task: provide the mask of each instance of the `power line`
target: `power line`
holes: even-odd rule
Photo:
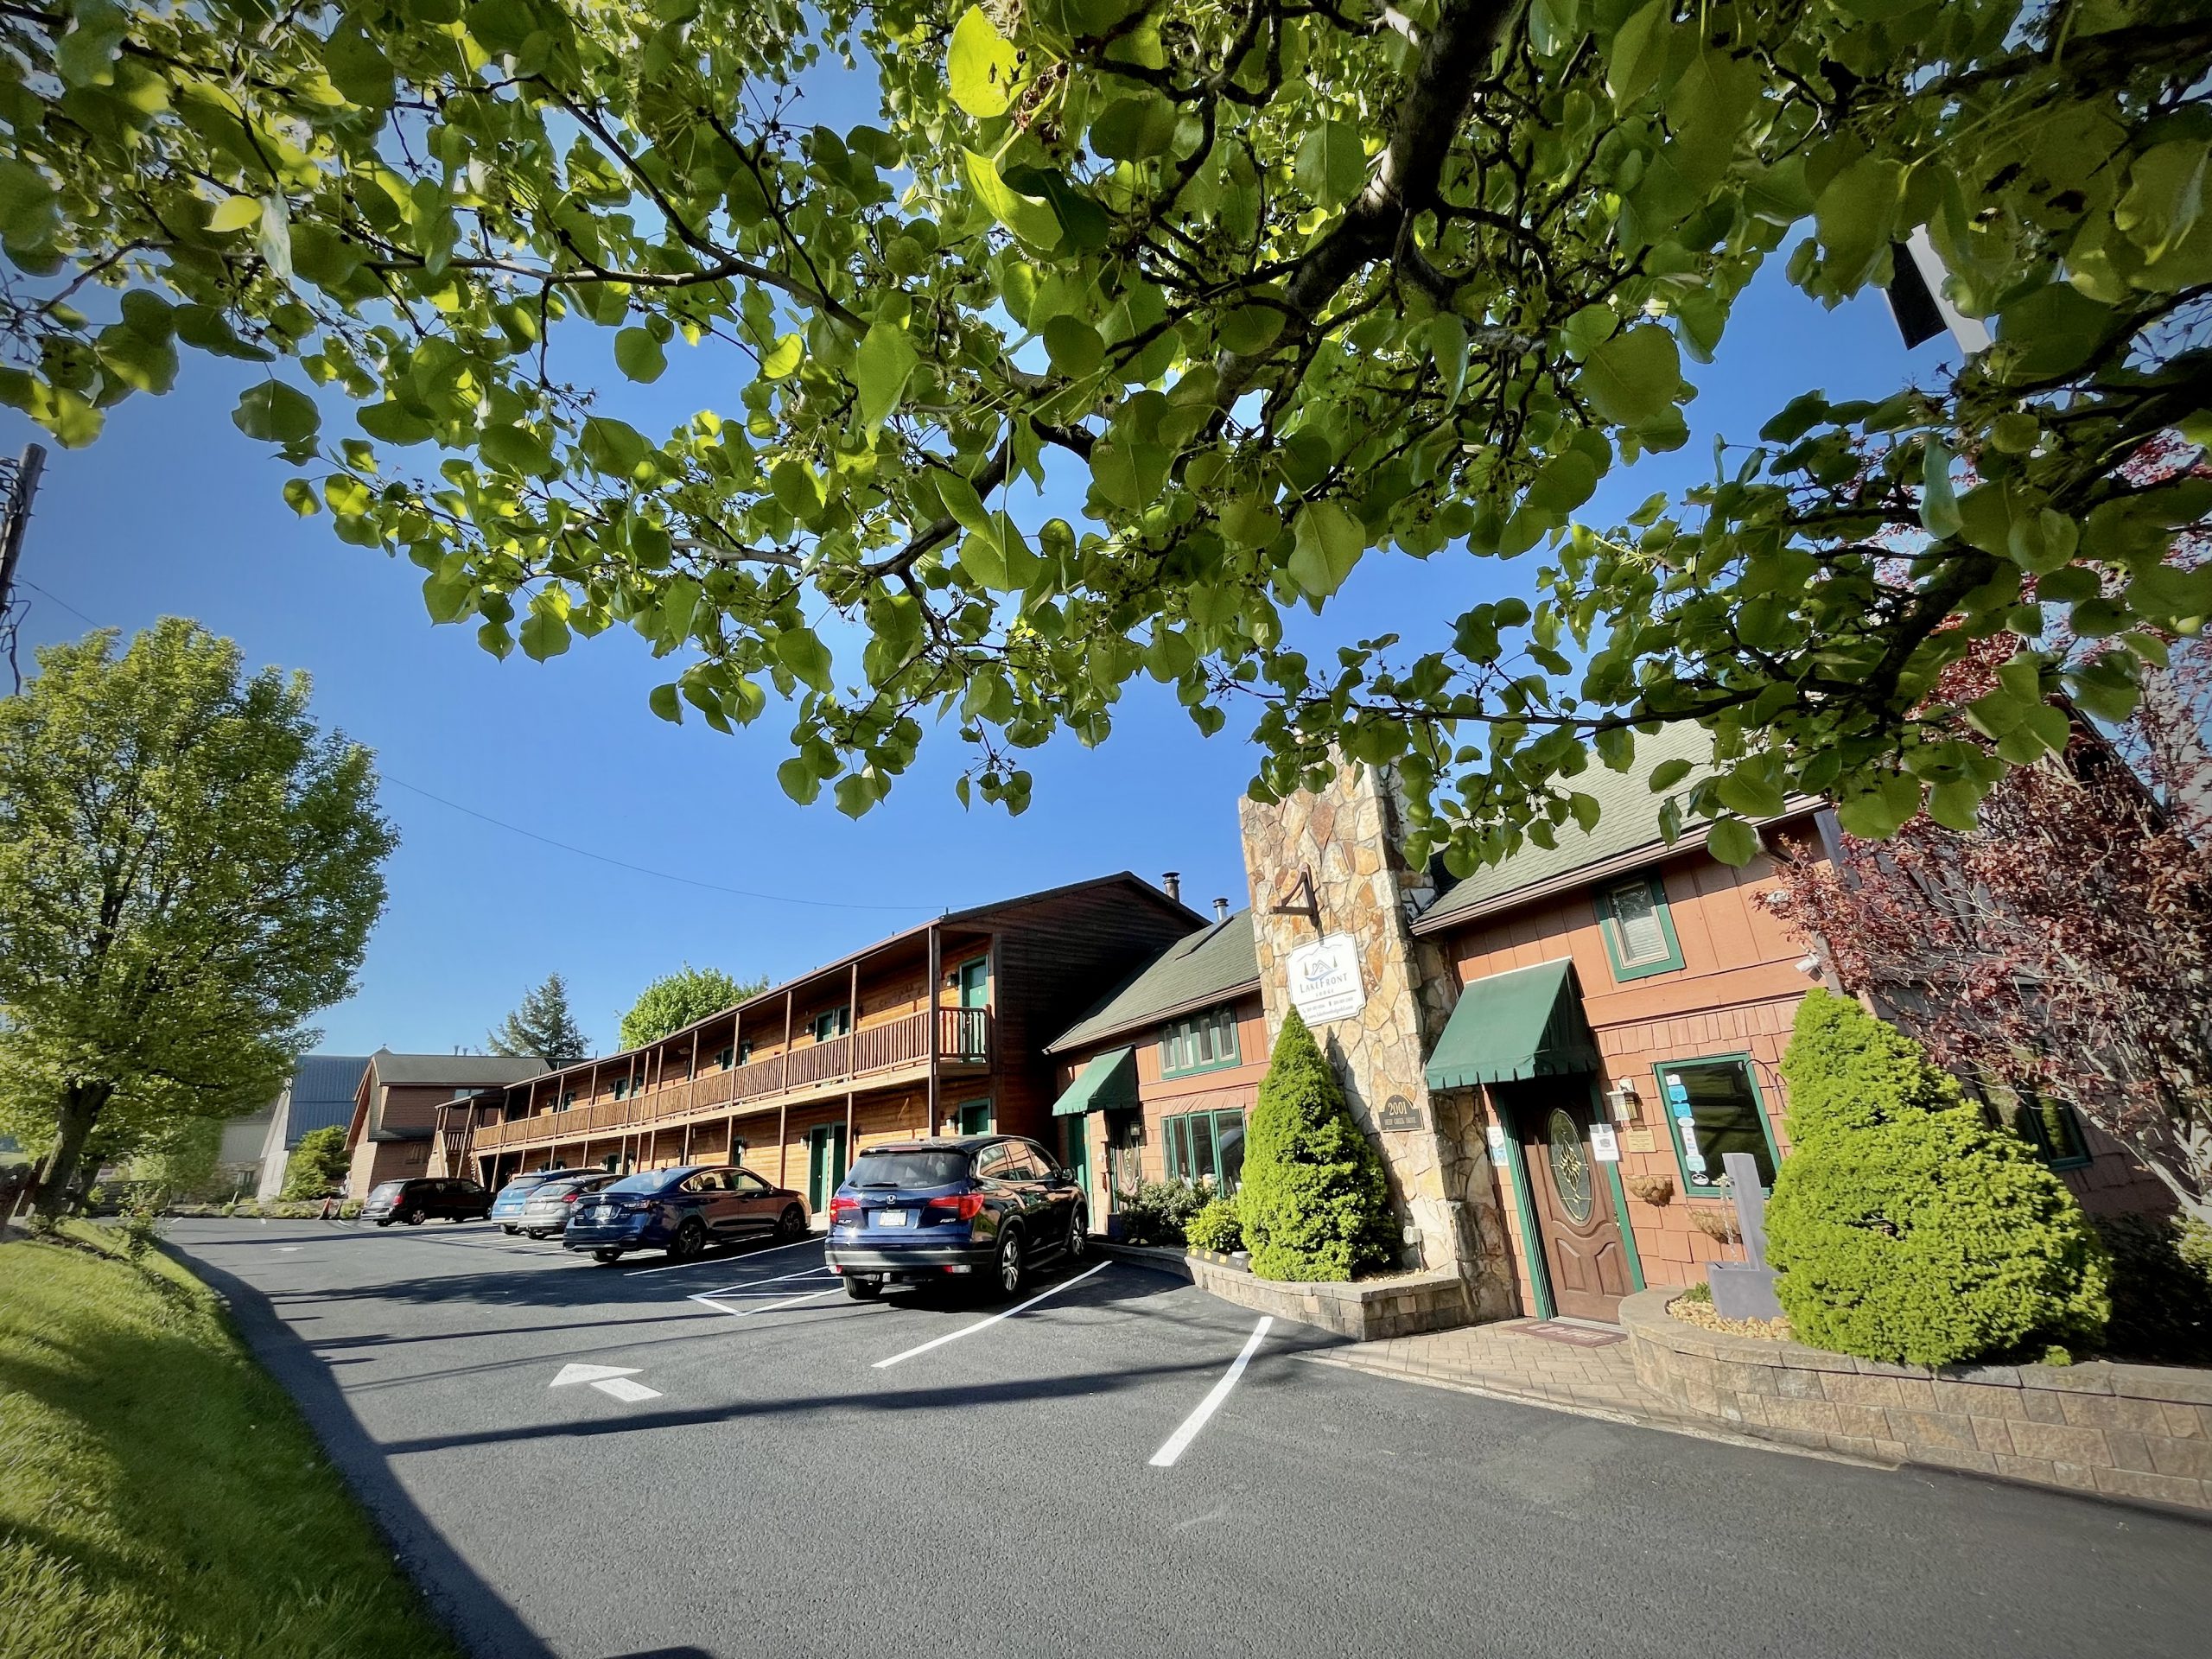
[[[103,626],[96,620],[39,585],[24,578],[18,578],[19,585],[40,594],[94,627]]]
[[[567,843],[485,814],[383,772],[380,779],[453,810],[513,833],[571,854],[638,874],[728,895],[762,901],[821,908],[878,912],[936,912],[943,907],[923,904],[891,905],[840,902],[743,890],[635,864]]]

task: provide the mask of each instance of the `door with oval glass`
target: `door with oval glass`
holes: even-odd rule
[[[1558,1314],[1611,1321],[1617,1318],[1618,1303],[1631,1289],[1624,1243],[1608,1182],[1592,1158],[1589,1135],[1592,1110],[1580,1079],[1538,1082],[1503,1090],[1522,1146],[1548,1275]]]

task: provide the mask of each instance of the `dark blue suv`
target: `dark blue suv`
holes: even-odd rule
[[[674,1260],[696,1256],[711,1242],[771,1236],[796,1241],[807,1236],[810,1218],[798,1192],[772,1184],[739,1166],[687,1165],[632,1174],[582,1198],[573,1206],[562,1237],[564,1249],[591,1253],[601,1263],[611,1263],[628,1250],[660,1248]]]
[[[1076,1179],[1048,1152],[1028,1140],[995,1135],[926,1140],[873,1147],[860,1156],[831,1200],[825,1261],[855,1300],[874,1300],[887,1283],[934,1281],[950,1275],[978,1275],[995,1291],[1010,1295],[1020,1290],[1031,1266],[1054,1258],[1073,1264],[1088,1253],[1087,1211]]]

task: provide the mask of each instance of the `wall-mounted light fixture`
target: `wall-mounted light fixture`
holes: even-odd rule
[[[1640,1116],[1640,1098],[1631,1083],[1624,1079],[1617,1083],[1606,1096],[1615,1122],[1624,1124],[1637,1122]]]

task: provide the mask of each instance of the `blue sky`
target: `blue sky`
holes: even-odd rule
[[[279,499],[290,469],[233,429],[229,410],[258,372],[190,357],[175,392],[122,404],[90,450],[52,452],[22,563],[27,645],[182,614],[239,642],[249,661],[310,672],[317,716],[377,751],[384,810],[403,837],[387,872],[391,899],[352,997],[319,1017],[327,1051],[444,1050],[471,1045],[549,970],[563,972],[586,1031],[609,1049],[620,1013],[648,980],[685,962],[779,978],[950,908],[1120,870],[1182,872],[1185,899],[1203,911],[1216,894],[1246,902],[1235,805],[1254,766],[1239,718],[1211,741],[1189,725],[1169,690],[1141,677],[1127,690],[1112,740],[1094,752],[1064,738],[1032,754],[1035,802],[1022,817],[958,805],[950,787],[966,757],[947,727],[883,804],[855,823],[829,804],[796,807],[774,783],[791,718],[779,705],[733,739],[652,717],[645,693],[671,674],[627,631],[613,631],[546,664],[489,658],[466,628],[429,624],[413,565],[335,541],[327,517],[301,521]],[[1716,364],[1688,370],[1700,388],[1687,448],[1608,478],[1584,516],[1601,524],[1710,472],[1713,435],[1744,440],[1797,391],[1876,396],[1938,369],[1948,342],[1906,353],[1878,295],[1827,313],[1783,283],[1778,256],[1744,297]],[[1528,588],[1541,555],[1503,564],[1446,551],[1425,563],[1370,553],[1306,639],[1334,643],[1394,631],[1426,647],[1467,604]],[[603,406],[651,432],[701,407],[735,407],[727,363],[675,349],[670,375],[647,390],[602,372]],[[471,813],[619,861],[758,897],[665,880],[562,850]],[[0,411],[0,449],[42,435],[12,411]],[[567,372],[594,378],[580,356]]]

